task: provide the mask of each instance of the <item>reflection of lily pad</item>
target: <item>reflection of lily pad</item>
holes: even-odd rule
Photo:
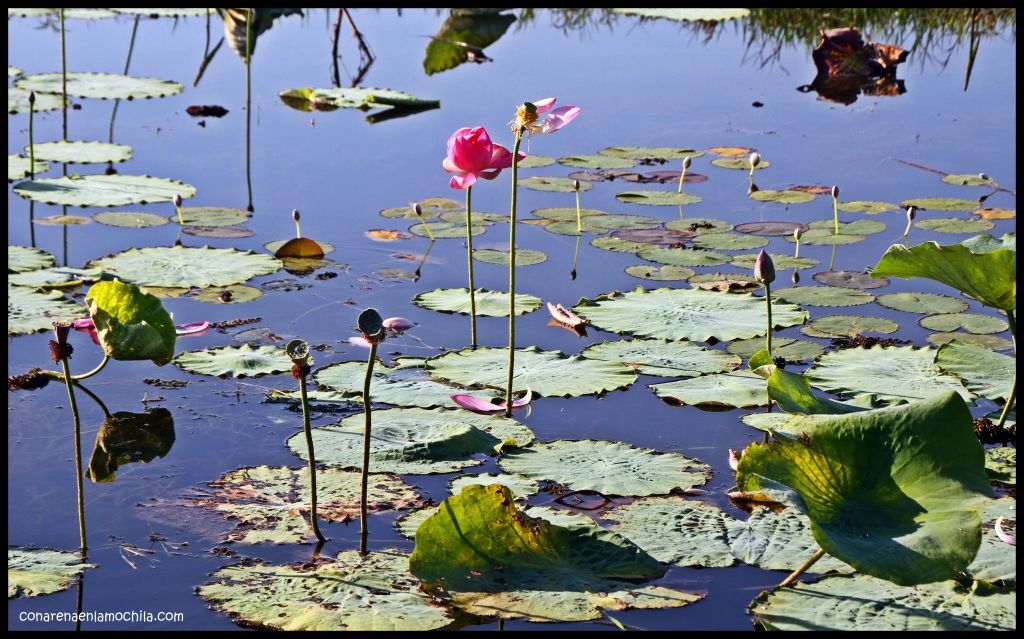
[[[591,300],[584,298],[572,310],[597,327],[606,330],[649,337],[676,340],[707,341],[713,337],[721,341],[762,335],[766,329],[767,319],[764,301],[746,293],[723,294],[695,289],[677,289],[663,288],[650,291],[639,288],[631,292],[621,293],[614,291]],[[785,304],[773,299],[772,318],[776,327],[786,327],[804,323],[807,317],[806,312],[791,304]]]
[[[126,211],[117,211],[113,212],[103,212],[93,215],[92,219],[96,222],[110,226],[125,228],[145,228],[164,225],[169,223],[169,219],[164,216],[146,212]],[[174,216],[175,221],[178,219]]]
[[[828,286],[805,286],[780,289],[772,292],[773,297],[804,306],[826,306],[830,307],[863,305],[875,301],[875,297],[869,293],[860,290]]]
[[[667,206],[668,205],[675,206],[696,204],[704,200],[699,196],[687,193],[680,193],[673,191],[651,190],[647,190],[627,191],[616,194],[616,199],[623,202],[645,205]]]
[[[532,347],[516,349],[513,390],[531,389],[537,395],[571,397],[605,392],[628,386],[636,380],[636,372],[621,363],[590,359],[578,356],[567,357],[559,351],[547,351]],[[478,386],[504,389],[507,384],[508,353],[506,349],[484,347],[476,350],[464,349],[428,359],[425,364],[427,372],[435,376],[465,386]]]
[[[562,192],[574,193],[574,180],[569,178],[549,176],[531,176],[533,177],[519,178],[518,183],[519,186],[539,191]],[[580,191],[589,191],[593,186],[587,182],[580,182]]]
[[[9,282],[8,287],[8,334],[25,334],[52,329],[53,322],[75,320],[87,314],[87,308],[83,305],[69,300],[59,291],[47,291],[19,286],[12,286]]]
[[[258,377],[263,375],[287,372],[292,369],[292,362],[281,348],[270,346],[251,347],[248,343],[240,346],[227,346],[211,349],[180,353],[173,359],[174,363],[184,370],[196,374],[211,375],[221,377]]]
[[[813,318],[808,325],[801,328],[801,332],[809,336],[823,338],[847,337],[852,338],[867,333],[877,333],[890,334],[896,332],[899,326],[896,322],[883,318],[859,315],[832,315]]]
[[[589,346],[580,354],[586,357],[620,362],[638,370],[641,374],[669,377],[693,377],[710,373],[717,373],[735,369],[741,362],[740,358],[717,350],[709,350],[689,342],[670,342],[648,339],[634,339],[603,342]]]
[[[780,357],[790,362],[799,362],[813,359],[822,353],[822,347],[817,343],[804,340],[781,337],[773,337],[772,354],[776,358]],[[726,351],[747,360],[758,351],[764,348],[765,343],[763,338],[752,338],[743,340],[736,340],[729,343]]]
[[[926,316],[919,321],[921,325],[930,330],[944,332],[950,332],[962,329],[970,333],[981,334],[990,334],[1003,332],[1008,329],[1008,324],[998,317],[972,313],[946,313]]]
[[[978,204],[977,200],[971,200],[955,198],[948,198],[933,197],[929,198],[916,198],[904,200],[899,204],[903,207],[914,206],[920,209],[929,210],[940,210],[953,211],[957,210],[968,211],[975,209]]]
[[[22,548],[8,546],[8,598],[33,597],[62,591],[74,585],[76,578],[86,569],[96,565],[83,563],[81,554],[42,548]]]
[[[652,389],[658,397],[682,404],[709,408],[728,407],[748,408],[766,405],[767,401],[764,379],[749,371],[742,370],[726,373],[709,375],[673,382],[651,385]]]
[[[884,307],[907,312],[933,314],[946,314],[957,313],[967,310],[968,304],[962,300],[939,294],[916,292],[903,292],[880,295],[877,302]]]
[[[931,218],[917,221],[914,226],[921,229],[935,231],[945,233],[964,234],[971,233],[981,233],[989,230],[993,228],[994,224],[988,220],[971,218]]]
[[[87,266],[98,267],[122,279],[143,286],[178,287],[194,287],[225,286],[243,282],[256,276],[270,274],[281,268],[281,262],[270,255],[239,251],[234,249],[195,248],[177,247],[152,247],[140,249],[131,249],[114,255],[89,262]]]
[[[662,265],[638,264],[625,267],[625,272],[632,276],[644,279],[656,281],[668,281],[687,280],[696,273],[688,267],[673,265]]]
[[[8,258],[8,273],[18,273],[37,270],[51,266],[56,262],[54,256],[37,248],[13,245],[9,245],[7,250]]]
[[[468,288],[456,288],[454,289],[438,289],[416,295],[412,300],[416,305],[432,310],[448,313],[470,314],[470,297]],[[480,316],[507,317],[509,313],[508,292],[500,292],[483,289],[476,289],[475,296],[476,314]],[[540,308],[541,300],[535,296],[516,293],[515,298],[516,315],[526,314]]]
[[[193,197],[196,188],[177,180],[140,176],[116,175],[94,175],[39,179],[16,184],[13,189],[20,197],[48,204],[87,207],[107,207],[165,202],[170,202],[176,194],[184,198]]]
[[[96,141],[57,141],[53,142],[35,143],[34,148],[35,157],[39,159],[63,163],[78,163],[82,164],[95,163],[123,162],[131,158],[132,150],[130,146]],[[24,152],[28,154],[28,146]]]
[[[116,74],[81,72],[66,72],[66,95],[83,98],[114,99],[146,99],[174,95],[181,92],[184,87],[179,83],[152,78],[142,78]],[[20,88],[46,94],[62,94],[62,72],[26,76],[16,81],[15,85]]]

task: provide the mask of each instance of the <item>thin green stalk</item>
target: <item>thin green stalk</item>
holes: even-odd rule
[[[303,425],[307,448],[308,458],[310,489],[310,524],[317,539],[321,544],[326,540],[318,526],[317,492],[315,455],[311,431],[307,393],[307,383],[305,375],[299,377],[300,392],[302,409]]]
[[[366,369],[363,388],[363,397],[365,420],[363,454],[362,460],[361,475],[360,524],[360,554],[364,556],[367,554],[367,539],[368,535],[367,518],[367,506],[368,477],[370,458],[371,426],[371,410],[370,387],[378,342],[371,340],[371,346]]]
[[[66,386],[73,417],[76,472],[78,507],[80,542],[80,547],[83,554],[87,549],[85,522],[84,497],[82,476],[81,437],[81,431],[79,414],[68,364],[66,356],[61,361]]]
[[[88,372],[77,376],[71,376],[71,381],[78,382],[93,376],[100,372],[110,360],[109,355],[105,354],[103,358],[99,364],[95,368]],[[40,373],[48,376],[59,381],[64,382],[66,378],[63,374],[52,371],[40,371]]]
[[[34,140],[33,131],[34,109],[34,93],[31,93],[29,101],[29,115],[28,130],[29,152],[29,164],[30,180],[34,180]]]
[[[475,294],[473,262],[471,207],[471,196],[472,186],[466,188],[466,221],[467,255],[471,327],[471,347],[474,351],[477,347],[476,315],[475,306]]]
[[[246,175],[248,198],[248,205],[247,210],[250,212],[254,211],[252,193],[251,170],[251,50],[252,52],[251,41],[252,23],[254,19],[254,9],[250,8],[247,12],[246,35],[246,54],[245,58],[246,68]]]
[[[766,348],[770,355],[771,353],[771,341],[773,325],[772,320],[772,315],[770,291],[770,284],[766,283],[764,284],[765,290],[765,295],[767,314]]]
[[[684,182],[687,169],[687,163],[684,158],[680,177],[677,190],[677,193],[681,194]]]
[[[581,216],[580,199],[580,189],[575,187],[575,197],[577,217],[577,234],[581,236],[582,230]],[[579,184],[578,180],[574,183],[577,185]]]
[[[1013,381],[1003,409],[998,420],[997,427],[1002,428],[1013,405],[1015,400],[1017,380],[1017,376],[1016,369],[1014,369]],[[1014,312],[1011,310],[1006,311],[1015,353],[1016,355],[1016,329]]]
[[[834,222],[834,234],[837,235],[839,234],[838,207],[837,209],[838,202],[837,198],[833,195]]]
[[[515,131],[515,139],[512,154],[513,161],[511,171],[512,188],[510,218],[510,243],[509,288],[509,306],[510,310],[509,319],[508,369],[507,377],[505,417],[511,417],[513,402],[513,382],[515,338],[515,266],[516,244],[515,238],[516,228],[518,154],[523,134],[522,127]]]
[[[777,586],[776,589],[788,586],[795,582],[798,578],[825,554],[824,549],[819,548],[817,552],[810,558],[789,575],[786,579]]]
[[[66,79],[67,72],[66,61],[65,32],[65,9],[61,8],[59,12],[61,43],[62,84],[63,126],[62,130],[63,134],[63,140],[67,141],[67,102]]]

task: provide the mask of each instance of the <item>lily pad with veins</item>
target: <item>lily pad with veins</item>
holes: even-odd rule
[[[241,283],[259,275],[271,274],[281,268],[281,261],[269,255],[232,249],[176,247],[152,247],[140,249],[130,249],[113,255],[88,262],[86,267],[99,267],[123,280],[142,286],[176,287],[185,288],[195,287],[224,286]]]

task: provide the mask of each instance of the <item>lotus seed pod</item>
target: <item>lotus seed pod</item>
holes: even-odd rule
[[[422,210],[421,205],[417,202],[413,202],[411,206],[414,213],[417,217],[422,217]]]
[[[763,248],[758,255],[755,263],[754,272],[754,276],[757,281],[762,284],[767,285],[773,282],[776,276],[773,262],[768,253]]]
[[[792,274],[791,278],[794,284],[798,284],[800,281],[800,276],[798,271],[794,271]]]
[[[909,206],[907,209],[907,215],[908,223],[913,221],[916,216],[916,206]]]
[[[285,351],[289,358],[296,364],[307,364],[309,356],[310,350],[308,343],[304,340],[300,339],[293,339],[286,344]]]
[[[979,178],[984,181],[989,181],[990,177],[985,173],[979,173]]]

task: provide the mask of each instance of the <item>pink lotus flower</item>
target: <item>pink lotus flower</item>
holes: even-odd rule
[[[461,407],[473,412],[486,414],[504,412],[505,410],[505,402],[492,403],[488,400],[469,395],[460,394],[450,396],[453,401]],[[514,411],[528,406],[531,400],[532,392],[528,389],[524,397],[513,400],[512,410]]]
[[[581,107],[574,105],[569,105],[550,110],[556,101],[556,98],[546,98],[532,103],[536,107],[538,115],[548,113],[545,117],[530,130],[534,133],[553,133],[568,124],[576,118],[581,111]]]
[[[442,164],[445,171],[456,174],[451,178],[450,185],[452,189],[465,189],[471,186],[481,177],[488,180],[496,178],[502,169],[512,167],[512,155],[505,147],[492,143],[488,134],[484,127],[464,128],[456,131],[447,141],[447,155]],[[527,154],[519,152],[519,160],[525,158]]]

